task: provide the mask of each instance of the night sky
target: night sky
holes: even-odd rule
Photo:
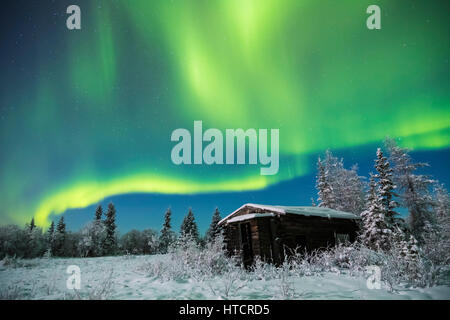
[[[89,1],[20,1],[2,2],[0,37],[0,224],[12,223],[23,224],[34,216],[38,225],[46,226],[61,213],[66,214],[68,227],[75,230],[93,218],[96,204],[113,201],[118,211],[118,227],[123,232],[131,229],[160,228],[166,208],[172,206],[176,229],[190,206],[204,232],[217,205],[223,216],[246,202],[291,205],[309,205],[316,194],[314,187],[315,162],[319,154],[329,148],[349,166],[358,162],[361,176],[372,172],[376,149],[386,135],[397,139],[400,145],[413,149],[413,158],[432,164],[427,171],[449,186],[450,126],[450,80],[449,75],[450,1],[307,0]],[[260,176],[260,165],[174,165],[169,157],[174,143],[169,140],[173,129],[184,128],[193,131],[193,120],[203,120],[203,128],[257,128],[280,128],[280,167],[277,176]],[[378,3],[382,12],[382,30],[368,30],[366,7]],[[81,30],[68,30],[66,8],[73,3],[81,7]]]

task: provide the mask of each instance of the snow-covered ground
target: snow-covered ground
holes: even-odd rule
[[[393,294],[385,289],[367,289],[365,276],[351,276],[345,273],[326,273],[319,275],[266,280],[253,276],[243,279],[241,273],[238,280],[232,276],[200,279],[165,280],[153,275],[148,266],[168,258],[162,254],[152,256],[127,256],[92,258],[60,258],[23,260],[15,267],[0,265],[0,298],[9,299],[199,299],[328,299],[450,299],[450,286],[438,286],[430,288],[401,288]],[[67,289],[66,282],[70,275],[66,271],[69,265],[78,265],[81,271],[81,289],[77,292]]]

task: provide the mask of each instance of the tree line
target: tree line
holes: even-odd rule
[[[429,251],[437,250],[447,257],[450,247],[450,198],[448,192],[443,185],[431,177],[420,173],[419,169],[427,167],[429,164],[413,162],[408,149],[399,147],[393,139],[386,139],[384,145],[387,152],[386,156],[381,147],[377,149],[374,167],[375,171],[370,174],[368,181],[357,173],[358,169],[356,165],[349,169],[344,168],[343,159],[338,159],[328,150],[323,160],[319,157],[317,164],[317,172],[316,187],[318,191],[317,203],[313,199],[313,205],[354,213],[361,217],[359,239],[366,247],[378,251],[388,251],[394,246],[403,245],[407,254],[417,254],[418,247],[425,248]],[[407,215],[405,220],[397,211],[400,207],[406,209]]]
[[[170,208],[165,212],[163,225],[160,232],[152,229],[146,229],[142,231],[134,229],[120,236],[116,224],[116,208],[111,202],[104,213],[101,204],[97,207],[92,221],[76,232],[72,232],[66,229],[66,224],[63,216],[60,217],[56,225],[53,221],[44,233],[42,228],[35,225],[34,218],[22,228],[16,225],[0,226],[0,258],[7,256],[14,256],[24,258],[30,258],[46,256],[65,257],[93,257],[128,254],[146,254],[167,253],[170,247],[180,241],[184,241],[188,238],[202,245],[212,241],[220,234],[221,228],[217,225],[221,218],[218,208],[213,212],[211,223],[204,237],[200,236],[192,209],[189,209],[188,213],[184,218],[178,234],[172,229],[171,219],[172,213]]]

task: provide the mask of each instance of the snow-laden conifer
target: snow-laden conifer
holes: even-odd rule
[[[369,248],[376,250],[388,250],[390,247],[392,232],[388,227],[386,223],[383,205],[383,198],[379,195],[379,191],[373,175],[371,175],[370,179],[368,196],[366,202],[366,209],[361,213],[362,223],[362,230],[360,236],[362,243]]]

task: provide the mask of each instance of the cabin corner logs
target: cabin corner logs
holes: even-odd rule
[[[287,212],[281,214],[275,210],[245,205],[220,222],[224,229],[226,248],[229,254],[241,257],[244,266],[248,267],[254,263],[256,257],[260,257],[261,260],[278,264],[282,263],[285,256],[292,254],[295,250],[310,251],[333,246],[342,241],[354,242],[358,229],[357,216],[345,213],[349,217],[343,218],[318,216],[313,213],[309,215],[294,214]],[[239,219],[240,215],[244,219]]]

